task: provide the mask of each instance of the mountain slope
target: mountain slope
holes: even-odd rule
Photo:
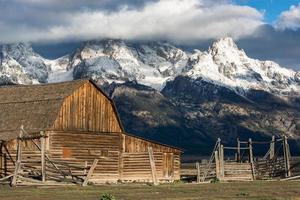
[[[297,141],[290,146],[295,150],[300,142],[300,73],[292,70],[286,69],[271,61],[260,61],[248,57],[244,51],[239,49],[231,38],[226,38],[216,41],[205,53],[198,50],[191,53],[164,42],[131,42],[119,40],[105,40],[84,42],[76,51],[55,60],[50,60],[40,57],[28,44],[2,45],[0,57],[0,84],[33,84],[65,81],[82,78],[89,78],[93,80],[111,96],[115,101],[126,130],[138,135],[183,148],[187,154],[209,154],[216,138],[221,137],[224,142],[234,145],[236,137],[243,139],[250,137],[258,140],[267,139],[273,134],[280,135],[284,134]]]
[[[21,44],[0,45],[0,84],[27,84],[42,83],[46,83],[48,78],[49,68],[44,61],[45,59],[33,51],[33,49],[27,44],[19,43]]]
[[[69,68],[74,68],[74,78],[81,78],[92,77],[97,83],[101,84],[114,82],[137,81],[142,84],[152,87],[159,90],[163,87],[165,81],[181,72],[187,61],[187,56],[185,52],[175,47],[165,43],[159,43],[155,42],[151,43],[125,43],[124,41],[116,40],[106,40],[102,41],[93,41],[85,43],[84,45],[75,52],[71,59]]]
[[[280,67],[279,65],[271,61],[261,61],[249,58],[243,50],[240,50],[231,38],[225,38],[219,40],[214,43],[207,52],[201,52],[197,51],[190,56],[189,63],[185,75],[195,79],[200,77],[215,84],[235,89],[238,92],[244,92],[250,89],[263,90],[276,94],[291,94],[295,93],[299,94],[300,88],[300,74],[292,70]]]

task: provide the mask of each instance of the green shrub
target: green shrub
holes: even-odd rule
[[[221,181],[217,178],[212,179],[210,182],[213,183],[219,183]]]
[[[103,194],[100,199],[101,200],[116,200],[116,199],[113,195],[109,194]]]

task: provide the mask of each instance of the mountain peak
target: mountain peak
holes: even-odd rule
[[[224,37],[226,38],[222,38],[213,43],[212,47],[224,47],[237,48],[237,46],[233,39],[234,38],[228,37]]]

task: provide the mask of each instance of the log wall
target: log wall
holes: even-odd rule
[[[59,161],[64,161],[72,164],[73,165],[84,166],[86,160],[89,167],[90,167],[95,159],[99,159],[98,164],[91,179],[96,182],[115,181],[119,179],[119,157],[120,135],[116,134],[104,133],[88,133],[90,132],[82,133],[60,132],[51,132],[50,137],[50,149],[51,149],[49,154],[52,160]],[[76,172],[76,168],[72,171]],[[81,173],[79,171],[77,173]]]
[[[40,171],[41,167],[41,153],[40,151],[34,144],[31,140],[27,140],[29,141],[24,141],[21,143],[22,147],[22,151],[21,158],[23,165],[22,163],[21,169],[24,170],[29,170]],[[2,145],[1,144],[0,162],[1,160],[0,167],[1,175],[11,174],[14,172],[16,159],[17,155],[17,139],[6,142]],[[38,145],[40,145],[40,140],[38,139],[34,139],[36,140],[32,140]]]
[[[178,180],[180,177],[180,156],[181,152],[177,149],[155,143],[138,138],[131,136],[127,135],[123,135],[124,152],[123,155],[123,169],[122,180],[151,181],[152,178],[151,173],[150,160],[149,158],[148,147],[152,147],[154,154],[154,159],[156,170],[156,175],[159,180]]]

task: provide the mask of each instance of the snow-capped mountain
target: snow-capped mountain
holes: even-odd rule
[[[51,64],[51,68],[55,78],[54,80],[50,74],[49,82],[57,81],[70,80],[72,74],[74,79],[83,78],[91,78],[100,84],[116,82],[121,83],[128,81],[136,81],[141,84],[149,86],[158,90],[162,90],[167,82],[173,80],[177,76],[187,76],[196,79],[201,78],[212,83],[230,88],[241,94],[246,92],[250,89],[263,90],[276,94],[288,94],[299,93],[300,78],[300,74],[290,69],[286,69],[271,61],[260,61],[255,59],[249,58],[243,50],[240,50],[231,38],[225,38],[219,40],[212,44],[208,51],[203,52],[196,50],[192,53],[186,52],[167,43],[153,42],[140,42],[132,43],[119,40],[114,40],[92,41],[86,43],[73,54],[59,59]]]
[[[239,93],[244,94],[248,89],[264,90],[276,94],[299,94],[300,77],[300,73],[292,70],[281,67],[277,64],[271,61],[260,61],[255,59],[249,58],[243,50],[240,50],[231,38],[223,38],[213,43],[209,50],[204,52],[196,50],[192,53],[187,52],[183,50],[164,42],[128,42],[120,40],[111,40],[91,41],[83,43],[81,47],[74,52],[55,60],[48,60],[35,53],[31,47],[26,44],[2,45],[0,57],[0,73],[1,81],[22,84],[53,82],[58,82],[81,78],[91,78],[99,84],[122,83],[129,81],[135,81],[139,83],[159,90],[163,89],[167,81],[173,80],[178,76],[187,76],[193,79],[197,79],[201,78],[205,81],[232,89]]]
[[[46,83],[48,78],[49,71],[50,71],[49,67],[44,63],[45,59],[41,57],[41,56],[34,52],[30,45],[21,43],[18,44],[0,45],[0,84],[29,84]]]
[[[223,141],[232,142],[238,137],[246,139],[249,137],[261,139],[266,139],[272,134],[285,134],[298,141],[295,145],[300,144],[300,73],[282,67],[271,61],[261,61],[249,58],[243,50],[239,49],[231,38],[226,38],[215,41],[207,51],[196,50],[192,53],[176,47],[165,42],[131,42],[119,40],[105,40],[84,42],[82,46],[69,54],[54,60],[45,59],[38,54],[27,44],[0,45],[0,85],[7,84],[33,84],[59,82],[82,78],[90,78],[97,82],[115,101],[126,130],[144,137],[181,147],[189,152],[209,153],[217,137],[221,137]]]
[[[74,78],[83,78],[90,77],[100,84],[106,83],[131,81],[134,80],[142,84],[150,86],[156,89],[160,90],[168,79],[172,78],[183,71],[182,70],[187,63],[188,57],[185,52],[169,44],[156,42],[150,43],[126,43],[120,40],[106,40],[104,41],[94,41],[85,43],[81,48],[79,48],[71,58],[69,69],[74,69]]]
[[[280,67],[277,63],[270,61],[261,61],[249,58],[243,50],[240,50],[231,38],[225,38],[219,40],[213,44],[207,52],[203,52],[197,51],[190,56],[188,65],[186,69],[186,75],[195,79],[201,77],[206,80],[215,84],[236,89],[238,91],[247,91],[248,89],[263,90],[277,94],[296,93],[300,93],[300,74],[292,70]]]

